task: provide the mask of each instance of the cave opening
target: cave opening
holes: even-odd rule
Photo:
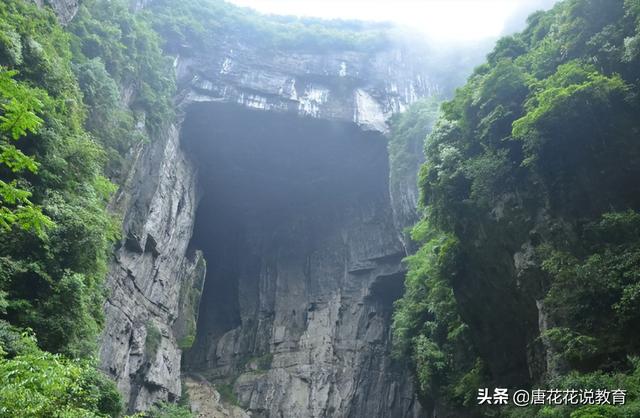
[[[341,300],[360,300],[371,286],[371,298],[377,298],[388,308],[384,313],[387,322],[392,301],[400,294],[402,279],[393,271],[380,277],[395,277],[395,285],[372,286],[373,271],[386,263],[397,263],[402,256],[392,223],[388,191],[388,159],[386,139],[378,132],[364,131],[352,123],[329,121],[220,103],[195,103],[187,109],[181,133],[181,144],[197,168],[199,200],[191,247],[202,250],[207,263],[207,272],[200,304],[195,343],[183,355],[183,367],[187,373],[197,373],[213,381],[224,382],[229,376],[241,374],[246,367],[268,367],[274,354],[299,351],[301,337],[319,312],[332,306],[338,294]],[[372,304],[361,321],[371,321],[379,309]],[[348,332],[366,334],[370,324],[363,324]],[[336,341],[349,337],[336,335]]]

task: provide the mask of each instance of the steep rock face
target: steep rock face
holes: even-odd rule
[[[211,384],[205,380],[198,380],[188,377],[183,380],[185,380],[185,387],[189,394],[190,405],[192,413],[199,418],[249,418],[250,416],[238,406],[226,404],[219,392]]]
[[[250,46],[237,39],[227,39],[202,52],[183,45],[175,60],[179,91],[176,104],[187,113],[194,103],[213,102],[321,120],[347,122],[353,126],[327,129],[324,134],[369,150],[376,164],[364,169],[366,176],[351,184],[337,201],[333,195],[344,178],[335,178],[323,194],[328,206],[316,201],[318,210],[286,211],[285,218],[242,217],[243,240],[236,240],[231,250],[252,253],[250,262],[236,262],[238,258],[224,251],[212,255],[214,274],[231,265],[242,272],[212,308],[206,295],[197,343],[184,360],[191,370],[221,381],[231,381],[242,405],[258,416],[418,416],[422,410],[414,397],[408,372],[390,359],[390,317],[393,300],[400,295],[403,272],[400,260],[405,254],[398,236],[398,220],[394,226],[392,211],[412,212],[413,189],[409,187],[407,196],[397,194],[401,203],[392,209],[388,191],[388,162],[383,140],[378,134],[367,138],[374,146],[353,140],[365,131],[387,132],[386,119],[419,98],[438,93],[438,84],[423,71],[425,64],[399,45],[375,52],[347,51],[331,53],[268,51]],[[197,187],[198,167],[180,147],[180,119],[176,125],[169,124],[152,142],[133,151],[128,178],[111,206],[124,215],[123,240],[115,251],[107,283],[111,293],[105,306],[106,322],[101,339],[100,359],[102,368],[115,379],[131,410],[146,410],[157,400],[173,400],[181,395],[181,354],[193,342],[200,298],[206,271],[203,254],[190,246],[201,191]],[[40,6],[50,5],[63,25],[76,16],[78,0],[34,0]],[[229,305],[235,319],[220,318],[220,307]],[[136,1],[132,7],[137,10],[146,7],[146,1]],[[343,160],[343,168],[359,164]],[[303,171],[286,173],[295,177]],[[208,289],[219,290],[215,283]]]
[[[123,243],[115,252],[107,284],[111,292],[105,307],[106,324],[102,336],[100,355],[102,368],[115,378],[131,410],[143,410],[159,399],[175,399],[181,395],[180,374],[180,352],[178,340],[184,337],[185,324],[196,320],[188,318],[193,312],[185,308],[185,299],[193,287],[201,286],[204,276],[202,255],[198,252],[187,255],[187,247],[192,233],[196,204],[195,174],[193,168],[179,148],[177,128],[170,126],[164,134],[139,152],[129,178],[114,203],[125,213]]]
[[[197,161],[204,195],[196,219],[194,246],[202,249],[209,264],[194,347],[182,355],[187,371],[233,387],[240,403],[256,416],[318,417],[413,416],[419,412],[408,373],[390,359],[389,327],[393,301],[402,294],[403,272],[400,260],[406,255],[395,231],[388,190],[388,160],[385,137],[376,132],[365,132],[351,124],[246,110],[238,106],[199,105],[189,110],[183,126],[183,143]]]
[[[390,186],[390,195],[396,229],[408,253],[410,253],[412,244],[410,238],[403,233],[404,229],[411,226],[419,220],[419,214],[417,208],[419,197],[419,192],[415,176],[395,178],[395,184]],[[420,168],[416,163],[415,172],[416,174]]]
[[[335,203],[332,189],[325,189],[323,201],[334,202],[315,211],[303,205],[293,210],[269,207],[272,212],[292,215],[276,222],[247,212],[236,224],[242,233],[228,235],[235,243],[224,248],[204,248],[209,272],[202,303],[197,343],[183,359],[190,371],[232,385],[242,405],[258,416],[414,416],[420,413],[407,371],[389,359],[390,317],[393,298],[400,295],[403,271],[400,261],[405,254],[395,227],[387,189],[388,167],[384,137],[387,118],[419,98],[439,91],[420,63],[400,47],[369,53],[352,51],[331,53],[265,51],[245,45],[241,40],[228,39],[201,51],[184,46],[174,60],[179,86],[176,104],[183,111],[177,126],[172,126],[137,154],[128,180],[115,203],[125,215],[124,241],[116,251],[108,282],[110,290],[100,354],[102,367],[116,379],[132,410],[144,410],[157,400],[172,400],[180,395],[181,353],[192,341],[200,290],[205,273],[197,239],[191,242],[198,201],[204,196],[214,202],[203,207],[221,208],[214,203],[226,199],[211,189],[211,178],[204,176],[208,162],[182,146],[187,134],[180,135],[182,120],[216,120],[215,126],[262,126],[249,118],[231,122],[218,115],[245,109],[271,119],[270,114],[288,118],[291,124],[323,121],[318,127],[302,127],[298,137],[312,136],[316,128],[335,141],[374,150],[376,164],[364,171],[376,179],[374,190],[363,194],[373,180],[362,177]],[[225,267],[247,272],[218,289],[214,277],[227,277]],[[286,166],[287,148],[271,164],[273,171]],[[217,172],[213,180],[223,184],[234,178],[233,174]],[[296,171],[281,173],[284,177],[310,176],[303,166]],[[324,138],[315,136],[315,142],[306,142],[306,151],[311,153]],[[209,155],[233,162],[219,148]],[[356,148],[348,153],[355,166],[360,157]],[[331,162],[331,155],[310,162],[322,165]],[[252,261],[238,260],[245,253],[252,254]],[[314,184],[301,182],[305,189],[314,190]],[[365,131],[373,132],[363,143]],[[211,139],[204,132],[199,140]],[[340,186],[339,179],[327,185]],[[279,200],[287,204],[289,195]],[[270,242],[273,234],[281,237]]]
[[[79,0],[33,0],[40,8],[46,5],[51,7],[62,25],[68,24],[73,18],[77,12],[79,7]]]
[[[184,107],[194,102],[216,102],[237,103],[246,107],[270,111],[292,113],[321,119],[353,122],[363,129],[388,133],[387,119],[394,114],[402,111],[410,104],[421,98],[442,94],[438,81],[429,74],[426,57],[416,53],[416,49],[399,42],[386,49],[374,52],[344,51],[321,53],[261,50],[234,40],[227,40],[214,46],[205,54],[182,44],[174,62],[182,92],[181,99]],[[416,162],[413,173],[397,179],[391,190],[392,207],[397,229],[405,244],[410,244],[402,235],[403,229],[418,221],[416,209],[418,194],[416,175],[422,160]],[[421,142],[414,151],[422,155]]]
[[[197,232],[216,242],[196,236],[195,246],[204,249],[210,268],[202,301],[196,345],[182,357],[189,371],[232,387],[240,403],[256,416],[318,417],[323,416],[413,416],[421,414],[407,371],[390,360],[390,318],[393,300],[402,293],[403,270],[400,261],[405,254],[393,216],[388,187],[388,158],[384,139],[379,133],[387,133],[387,117],[421,97],[438,92],[437,84],[416,69],[423,68],[418,60],[407,60],[401,48],[372,53],[348,52],[322,54],[267,52],[240,44],[221,43],[208,55],[194,55],[187,47],[175,60],[186,118],[182,142],[200,142],[192,153],[202,159],[199,173],[205,195],[212,194],[199,208],[199,217],[216,217],[224,226],[198,221]],[[259,187],[250,184],[270,176],[297,180],[297,184],[259,182]],[[259,127],[253,130],[219,129],[227,125]],[[400,196],[402,206],[415,201],[415,196]],[[322,153],[333,142],[350,144],[351,150],[339,145]],[[228,171],[217,169],[230,160],[236,165]],[[242,107],[266,112],[269,116],[238,110]],[[330,162],[328,172],[312,168]],[[259,193],[267,190],[270,197],[259,200]],[[193,105],[208,103],[228,103],[223,106]],[[303,150],[313,150],[316,156],[310,159]],[[299,167],[286,162],[290,159],[302,162]],[[314,125],[312,119],[331,121]],[[273,200],[285,203],[273,208]],[[364,131],[379,132],[366,137]]]
[[[321,119],[349,121],[357,124],[366,130],[387,131],[386,119],[419,98],[439,93],[438,83],[429,77],[424,61],[415,56],[411,56],[409,50],[399,45],[375,52],[344,51],[332,52],[297,52],[262,49],[244,44],[241,40],[225,40],[205,51],[196,51],[184,45],[175,60],[182,105],[197,102],[218,102],[237,103],[247,107],[269,111],[288,112]]]

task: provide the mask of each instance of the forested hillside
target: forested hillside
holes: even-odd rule
[[[411,361],[424,400],[444,414],[488,416],[593,417],[640,417],[640,373],[638,328],[640,324],[640,21],[640,3],[636,0],[567,0],[556,5],[552,10],[531,15],[523,33],[503,38],[453,98],[442,105],[442,115],[424,146],[426,161],[419,174],[423,218],[413,229],[412,236],[422,247],[406,260],[409,267],[404,297],[396,303],[394,325],[397,354]],[[627,389],[626,406],[574,406],[514,408],[477,404],[478,388]]]
[[[107,212],[106,205],[124,171],[122,163],[127,151],[142,141],[168,116],[172,84],[165,58],[161,54],[159,38],[146,23],[134,17],[123,2],[84,2],[72,25],[63,29],[51,11],[21,0],[7,0],[0,3],[0,202],[0,416],[12,417],[99,416],[120,416],[123,406],[114,384],[95,368],[97,338],[102,326],[102,308],[107,291],[103,286],[109,254],[120,233],[119,214]],[[121,100],[128,87],[133,94],[126,100]]]

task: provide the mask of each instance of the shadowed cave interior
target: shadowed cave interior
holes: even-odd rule
[[[365,132],[353,124],[250,109],[230,104],[200,103],[191,106],[187,111],[181,135],[182,145],[198,169],[199,202],[191,247],[203,251],[207,264],[207,273],[200,305],[196,339],[192,348],[182,355],[186,372],[196,372],[213,380],[222,380],[242,370],[242,362],[271,353],[296,350],[297,339],[307,326],[307,319],[316,304],[326,303],[324,296],[342,284],[347,275],[351,280],[368,271],[366,267],[347,272],[346,261],[339,237],[356,219],[367,228],[387,228],[386,235],[396,236],[381,219],[390,220],[388,196],[388,158],[385,138],[377,132]],[[378,298],[388,320],[392,303],[402,292],[402,278],[395,273],[378,279],[370,289],[371,297]],[[239,327],[243,330],[233,333],[235,351],[231,357],[220,352],[219,341],[228,332]],[[280,339],[273,336],[274,322],[286,314],[286,334],[294,337]],[[330,242],[327,236],[339,238]]]

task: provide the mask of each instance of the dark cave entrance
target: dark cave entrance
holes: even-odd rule
[[[282,285],[277,278],[290,272],[277,271],[284,258],[296,265],[301,286],[285,289],[301,304],[288,310],[290,329],[303,330],[314,303],[303,302],[310,293],[321,294],[332,285],[311,280],[315,255],[325,235],[339,236],[339,230],[349,223],[354,211],[371,211],[369,222],[375,224],[391,215],[377,213],[382,206],[388,213],[388,158],[385,139],[378,132],[366,132],[351,123],[328,121],[275,112],[249,109],[238,105],[217,103],[197,103],[188,108],[181,134],[181,144],[198,168],[198,186],[200,198],[192,241],[192,248],[202,250],[207,261],[207,274],[200,306],[195,344],[183,357],[185,371],[216,371],[207,376],[214,379],[223,378],[238,366],[220,359],[224,355],[216,351],[216,343],[229,331],[242,326],[243,332],[233,336],[236,341],[228,344],[243,352],[234,356],[246,358],[269,352],[273,343],[272,324],[277,311],[275,294]],[[347,275],[346,261],[335,262],[324,260],[327,265],[335,264],[334,271],[326,273],[328,280],[337,282]],[[383,290],[384,298],[389,298],[389,291]],[[269,260],[278,258],[280,264]],[[395,237],[394,230],[387,233]]]

